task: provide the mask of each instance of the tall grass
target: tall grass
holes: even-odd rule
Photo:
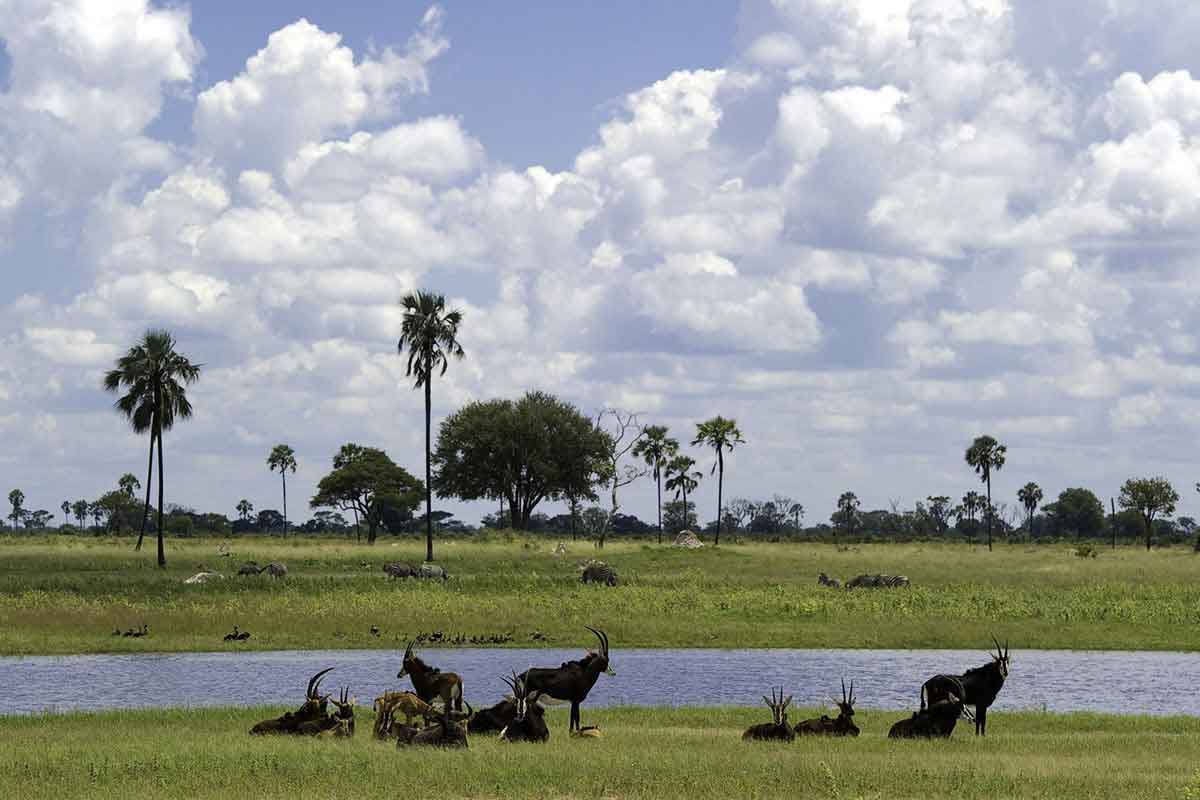
[[[638,543],[612,543],[600,554],[620,571],[621,585],[613,588],[580,585],[576,564],[597,554],[588,543],[571,544],[567,557],[555,557],[545,539],[486,542],[452,541],[439,544],[440,561],[452,575],[450,582],[391,581],[380,566],[391,559],[421,560],[420,542],[367,546],[311,539],[233,541],[234,557],[219,558],[215,540],[173,542],[170,570],[156,570],[152,556],[132,553],[129,540],[61,538],[0,538],[0,654],[204,650],[227,647],[220,639],[235,623],[253,634],[240,648],[391,647],[420,632],[438,630],[469,635],[509,634],[516,646],[575,646],[583,624],[603,625],[618,646],[977,647],[992,632],[1025,648],[1194,649],[1200,646],[1200,558],[1185,549],[1104,551],[1097,559],[1078,559],[1070,547],[1001,546],[993,553],[969,545],[883,544],[842,548],[819,544],[756,544],[687,551]],[[834,591],[815,584],[820,570],[844,578],[862,572],[906,573],[914,585],[904,590]],[[287,580],[234,576],[239,562],[281,560],[290,567]],[[193,587],[182,579],[203,569],[224,572],[227,579]],[[111,630],[148,622],[152,635],[144,640],[112,636]]]
[[[226,709],[111,713],[0,719],[0,798],[195,798],[390,797],[431,798],[684,798],[799,797],[822,798],[1071,798],[1182,798],[1193,786],[1200,746],[1200,721],[1190,718],[1137,718],[1082,714],[996,713],[985,740],[960,731],[948,742],[889,741],[884,735],[897,714],[865,711],[859,716],[864,735],[854,740],[799,740],[791,745],[741,742],[740,731],[763,718],[763,709],[596,709],[587,718],[601,725],[605,735],[599,740],[568,739],[564,709],[548,712],[553,736],[547,745],[504,746],[493,738],[473,737],[468,751],[401,750],[369,740],[370,712],[359,711],[359,736],[352,740],[308,740],[250,737],[245,732],[254,721],[279,712],[275,709]]]

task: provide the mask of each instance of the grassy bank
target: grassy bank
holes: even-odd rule
[[[369,739],[370,712],[359,712],[359,736],[352,740],[254,739],[245,733],[252,723],[277,711],[268,709],[137,712],[0,719],[0,796],[27,798],[196,798],[253,797],[688,798],[782,797],[841,798],[1184,798],[1200,788],[1195,775],[1200,754],[1200,720],[1024,713],[994,713],[985,741],[969,735],[965,725],[949,742],[890,741],[884,735],[897,714],[864,711],[859,714],[864,733],[858,740],[799,740],[791,745],[742,743],[739,733],[767,713],[762,709],[590,710],[587,721],[601,724],[606,736],[596,741],[564,738],[565,712],[550,711],[551,741],[545,746],[505,746],[491,738],[474,737],[467,752],[402,751]]]
[[[583,624],[603,625],[615,646],[818,647],[979,647],[992,631],[1018,648],[1200,649],[1200,559],[1188,549],[1102,551],[1098,558],[1078,558],[1068,546],[999,546],[995,552],[967,545],[864,545],[842,548],[820,544],[750,544],[686,551],[640,543],[611,543],[601,555],[618,569],[623,583],[615,588],[580,585],[576,565],[597,553],[587,542],[570,545],[568,556],[554,557],[550,541],[515,538],[438,544],[439,561],[454,576],[448,583],[390,581],[380,569],[387,560],[420,561],[424,549],[418,541],[382,542],[373,547],[310,539],[232,541],[233,557],[218,558],[216,540],[171,541],[168,571],[155,569],[153,549],[134,554],[131,540],[66,538],[0,539],[0,654],[210,650],[235,647],[220,638],[236,623],[253,634],[240,648],[286,649],[393,647],[422,631],[470,635],[512,634],[514,646],[578,646],[589,643]],[[832,591],[815,584],[820,570],[843,579],[863,571],[909,575],[913,587],[904,590]],[[232,575],[244,559],[284,561],[291,572],[286,580]],[[228,579],[191,587],[181,581],[200,570],[220,570]],[[110,632],[148,622],[152,634],[143,640],[110,636]]]

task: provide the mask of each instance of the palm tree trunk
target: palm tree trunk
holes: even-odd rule
[[[985,513],[987,520],[988,548],[990,553],[992,550],[992,512],[990,478],[990,471],[986,474],[987,496],[987,507]]]
[[[433,562],[432,504],[431,463],[431,390],[432,368],[429,372],[425,377],[425,445],[426,489],[426,541],[427,547],[426,562]]]
[[[660,470],[656,468],[655,472],[657,487],[658,532],[658,545],[662,544],[663,525],[662,518],[662,483]]]
[[[164,498],[163,487],[164,476],[163,467],[162,438],[161,430],[157,435],[158,457],[158,470],[159,474],[158,489],[157,532],[157,563],[160,568],[166,568],[166,563],[164,547],[163,512]]]
[[[717,450],[718,458],[718,472],[719,476],[718,483],[718,502],[717,525],[716,536],[714,541],[714,545],[719,545],[719,538],[721,530],[721,513],[722,499],[723,477],[723,455],[722,451],[718,446]]]
[[[140,551],[143,542],[146,525],[151,505],[151,491],[153,471],[153,462],[155,443],[155,432],[156,428],[152,422],[152,433],[150,442],[146,488],[146,495],[141,524],[141,528],[137,542],[135,546],[135,551]]]
[[[283,525],[283,538],[286,539],[287,533],[287,505],[286,482],[286,467],[281,467],[281,476],[283,483],[283,516],[284,520]]]

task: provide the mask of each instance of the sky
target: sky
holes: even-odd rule
[[[787,495],[806,505],[806,522],[826,521],[842,491],[855,491],[865,508],[910,508],[917,499],[981,488],[962,455],[974,437],[988,432],[1008,445],[1008,461],[992,481],[995,499],[1015,506],[1017,487],[1034,480],[1049,498],[1080,485],[1108,499],[1128,476],[1166,475],[1183,495],[1178,513],[1200,516],[1193,453],[1200,429],[1196,251],[1200,200],[1200,6],[1173,0],[760,0],[703,3],[498,3],[208,2],[192,6],[135,0],[0,0],[0,489],[21,488],[30,510],[101,495],[126,471],[142,473],[147,442],[130,431],[100,387],[103,371],[149,327],[168,327],[203,374],[190,393],[197,413],[165,438],[166,501],[232,515],[238,499],[278,509],[278,477],[265,467],[272,444],[291,443],[301,466],[289,483],[290,517],[305,518],[304,502],[343,442],[381,447],[414,474],[423,474],[423,404],[396,352],[403,293],[418,288],[440,292],[465,315],[460,337],[468,356],[434,384],[434,423],[469,401],[550,390],[589,413],[618,406],[690,443],[697,422],[717,414],[736,418],[746,441],[728,457],[724,497]],[[654,518],[654,487],[648,477],[621,491],[622,511]],[[687,447],[707,474],[696,497],[703,519],[716,512],[711,453]],[[493,504],[439,502],[472,523]]]

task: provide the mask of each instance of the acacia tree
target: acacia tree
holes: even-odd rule
[[[944,534],[949,527],[948,521],[951,511],[950,505],[951,501],[950,496],[927,496],[926,500],[928,504],[926,508],[927,513],[934,523],[936,531],[940,534]]]
[[[735,420],[723,418],[719,415],[697,425],[696,436],[691,444],[711,447],[716,451],[717,459],[712,471],[718,473],[717,526],[714,545],[719,544],[722,518],[722,499],[724,460],[724,453],[733,449],[735,445],[745,443]]]
[[[199,379],[201,365],[192,363],[176,351],[174,337],[166,330],[148,330],[143,339],[116,362],[116,368],[106,373],[103,384],[106,391],[115,392],[126,391],[114,405],[129,421],[136,433],[151,432],[150,458],[141,533],[134,550],[140,550],[150,505],[151,478],[157,444],[158,474],[157,558],[160,569],[166,566],[163,536],[163,433],[172,429],[176,419],[186,419],[192,416],[192,407],[186,396],[185,388]]]
[[[1033,532],[1033,517],[1036,510],[1043,498],[1043,493],[1041,488],[1035,482],[1030,482],[1018,490],[1018,498],[1025,509],[1027,514],[1027,523],[1029,530],[1031,536]]]
[[[286,538],[287,532],[287,507],[286,474],[289,469],[294,474],[298,466],[293,449],[288,444],[278,444],[272,450],[267,461],[270,471],[279,470],[282,479],[283,511],[283,537]]]
[[[1118,502],[1123,509],[1134,510],[1140,514],[1144,525],[1146,550],[1150,550],[1155,516],[1167,517],[1173,514],[1180,496],[1167,479],[1161,476],[1149,478],[1130,478],[1122,486]]]
[[[333,459],[333,470],[319,481],[316,494],[309,501],[313,509],[325,507],[347,510],[353,509],[368,524],[368,544],[374,544],[386,507],[390,506],[403,514],[410,514],[419,504],[424,487],[420,481],[392,461],[384,451],[347,443]]]
[[[663,471],[669,461],[678,453],[679,445],[677,440],[668,436],[668,427],[654,425],[645,427],[642,438],[634,445],[632,452],[634,457],[641,458],[647,464],[656,483],[657,491],[658,535],[658,544],[662,544],[663,524],[662,501]]]
[[[965,460],[976,472],[987,486],[987,504],[985,511],[987,524],[988,550],[992,551],[992,524],[993,516],[991,496],[991,476],[994,471],[999,471],[1005,464],[1006,446],[1000,443],[994,438],[988,435],[983,435],[976,438],[972,444],[965,452]]]
[[[506,400],[474,401],[442,421],[433,458],[437,496],[466,500],[505,500],[513,529],[526,530],[535,507],[544,500],[597,500],[596,487],[608,484],[610,477],[611,436],[573,406],[544,392],[532,391],[516,401]]]
[[[20,489],[15,489],[9,492],[8,499],[12,508],[9,518],[12,522],[12,529],[16,531],[24,514],[23,505],[26,497]]]
[[[673,491],[677,503],[682,495],[682,512],[685,523],[689,518],[689,510],[688,495],[694,492],[703,476],[699,471],[693,471],[697,461],[684,454],[678,454],[669,461],[666,467],[667,480],[666,487],[669,491]]]
[[[408,348],[406,375],[414,378],[413,389],[424,388],[425,408],[425,472],[427,561],[433,562],[432,498],[433,486],[431,460],[431,389],[433,373],[440,369],[439,375],[444,375],[451,357],[463,359],[464,351],[456,337],[463,316],[459,310],[446,311],[444,295],[419,291],[406,295],[401,301],[404,311],[401,337],[398,343],[398,351],[402,353]]]

